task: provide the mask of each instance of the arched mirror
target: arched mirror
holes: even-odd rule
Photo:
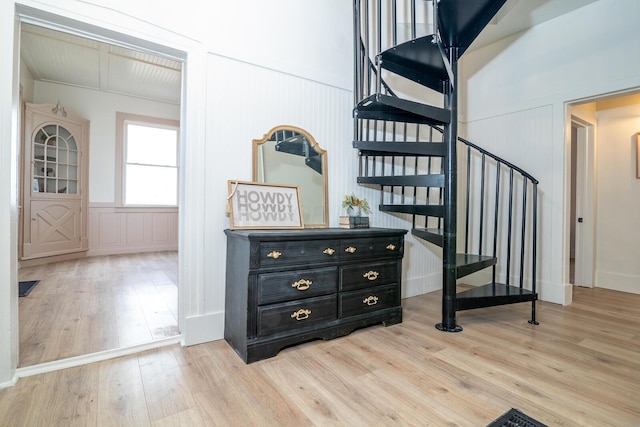
[[[253,139],[253,181],[266,183],[279,184],[298,185],[300,189],[300,197],[305,228],[317,228],[328,227],[328,217],[327,156],[326,151],[321,148],[310,134],[302,129],[291,126],[279,126],[272,129],[261,139]]]

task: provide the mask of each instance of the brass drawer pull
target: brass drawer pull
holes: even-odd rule
[[[273,251],[267,254],[268,259],[269,258],[277,259],[283,254],[277,251]]]
[[[371,270],[364,274],[363,273],[363,277],[369,279],[367,280],[373,281],[377,279],[379,275],[380,274],[376,271]]]
[[[378,302],[378,297],[373,295],[371,295],[364,299],[363,298],[363,303],[368,305],[369,306],[376,305]]]
[[[332,248],[328,248],[324,250],[323,253],[327,255],[332,256],[335,252],[336,251]]]
[[[311,310],[305,309],[299,309],[299,310],[291,314],[290,318],[294,318],[298,321],[303,320],[309,318],[310,313],[311,315]]]
[[[310,280],[305,279],[301,279],[291,284],[293,285],[290,285],[300,291],[304,291],[310,288],[312,281]]]
[[[351,254],[355,253],[357,249],[354,247],[350,246],[345,249],[345,252],[351,253]]]
[[[392,251],[395,250],[396,246],[392,244],[390,244],[386,246],[386,250],[387,249]]]

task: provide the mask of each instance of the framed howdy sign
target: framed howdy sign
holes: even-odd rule
[[[304,228],[298,186],[238,181],[230,181],[228,183],[228,202],[230,206],[230,228],[233,229]]]

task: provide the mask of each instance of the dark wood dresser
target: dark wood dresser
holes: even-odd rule
[[[330,339],[348,334],[355,329],[379,323],[390,325],[402,322],[401,293],[402,262],[405,230],[376,228],[358,229],[331,228],[296,230],[225,230],[227,237],[226,288],[225,307],[225,338],[245,362],[249,363],[277,355],[282,348],[314,339]]]

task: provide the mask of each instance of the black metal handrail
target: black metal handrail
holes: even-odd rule
[[[458,141],[459,141],[470,147],[475,149],[481,153],[492,158],[497,161],[518,172],[532,182],[532,183],[537,184],[540,182],[530,174],[522,169],[482,148],[475,144],[461,137],[458,137]]]

